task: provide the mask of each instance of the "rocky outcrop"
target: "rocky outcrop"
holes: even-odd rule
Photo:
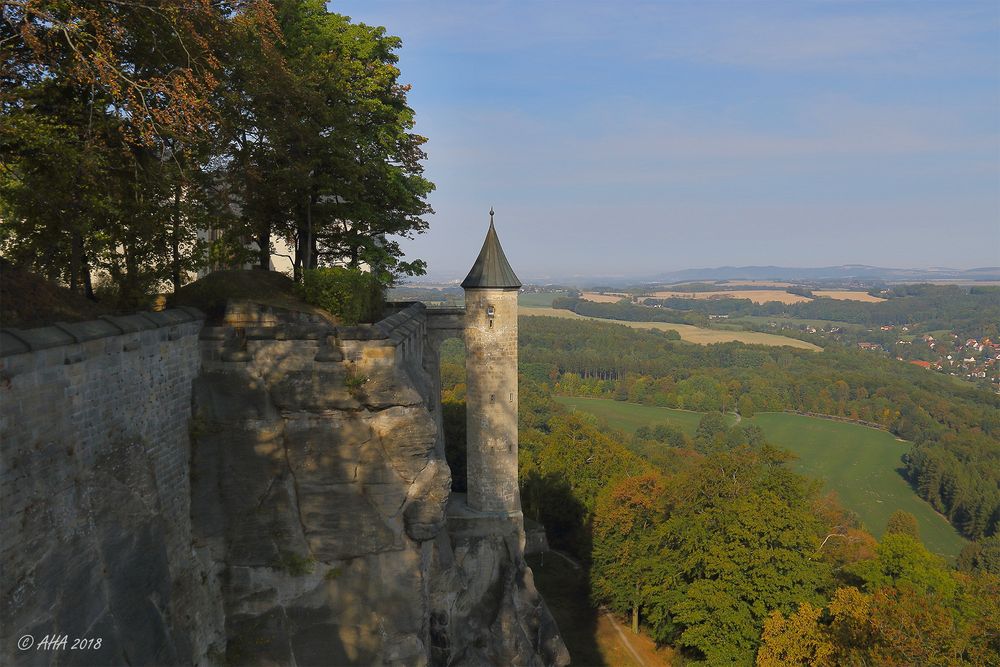
[[[523,530],[519,518],[476,517],[463,509],[463,499],[450,497],[450,479],[432,388],[436,385],[422,367],[423,325],[421,308],[416,306],[379,328],[335,332],[321,325],[249,330],[243,339],[232,329],[206,329],[203,335],[203,374],[194,382],[195,430],[192,460],[192,514],[196,546],[208,552],[223,584],[229,661],[239,664],[312,665],[368,664],[447,665],[518,664],[530,665],[565,664],[569,659],[523,560]]]
[[[534,585],[531,570],[523,563],[524,533],[521,516],[487,517],[468,509],[464,494],[454,494],[448,506],[447,540],[439,540],[433,553],[430,643],[433,663],[439,665],[564,665],[569,663],[569,655],[559,635],[556,625]]]
[[[0,660],[1,664],[286,665],[402,664],[407,665],[564,664],[567,655],[522,558],[524,536],[519,517],[474,517],[450,491],[450,473],[444,454],[436,377],[423,370],[428,334],[422,309],[416,305],[373,326],[336,330],[320,319],[250,305],[228,326],[203,328],[201,312],[176,310],[22,331],[0,330],[0,566],[4,595],[0,608]],[[17,642],[27,636],[102,640],[83,651],[25,649]],[[437,372],[433,345],[426,361]]]

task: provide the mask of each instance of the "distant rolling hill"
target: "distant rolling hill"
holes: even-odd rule
[[[664,282],[677,282],[699,280],[760,280],[809,281],[838,280],[895,281],[948,280],[1000,280],[1000,267],[986,267],[963,270],[946,268],[910,269],[889,268],[864,265],[841,265],[828,267],[808,268],[769,266],[718,267],[680,270],[658,274],[654,279]]]

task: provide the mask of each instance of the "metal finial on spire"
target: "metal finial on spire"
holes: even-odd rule
[[[493,225],[494,210],[492,204],[489,212],[491,225],[492,223]]]

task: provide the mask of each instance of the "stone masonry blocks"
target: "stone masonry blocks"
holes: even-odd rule
[[[0,664],[19,664],[15,641],[22,635],[100,629],[106,638],[107,662],[127,660],[132,663],[195,663],[203,658],[214,624],[203,617],[204,631],[184,626],[198,589],[186,582],[198,580],[191,557],[188,464],[191,385],[200,368],[198,335],[202,322],[197,312],[171,311],[151,316],[130,316],[27,330],[3,330],[0,393],[0,534],[0,566],[4,573],[4,597],[11,602],[0,607]]]
[[[518,440],[517,349],[517,289],[467,288],[466,294],[465,334],[467,387],[467,459],[468,503],[471,508],[485,512],[507,513],[521,511],[517,482]]]

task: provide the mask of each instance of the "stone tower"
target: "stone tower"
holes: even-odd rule
[[[465,291],[465,328],[467,391],[467,472],[468,504],[471,509],[484,512],[513,514],[521,510],[518,488],[518,343],[517,298],[521,284],[505,257],[494,227],[491,207],[489,229],[480,254],[462,285]]]

